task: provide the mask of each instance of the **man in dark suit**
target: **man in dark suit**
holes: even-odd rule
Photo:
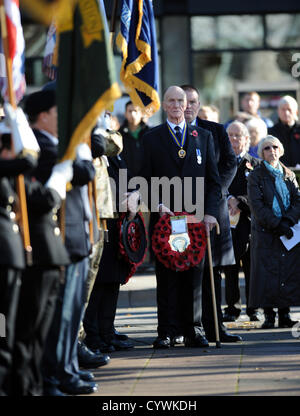
[[[179,86],[170,86],[165,93],[163,101],[163,108],[167,115],[167,121],[157,127],[150,130],[144,137],[144,156],[143,169],[141,174],[147,181],[150,189],[151,179],[164,177],[170,180],[175,177],[181,179],[182,193],[189,201],[195,203],[197,195],[195,183],[197,178],[204,178],[204,195],[200,195],[204,208],[204,221],[207,232],[215,226],[221,193],[220,180],[217,168],[212,137],[210,132],[199,127],[191,127],[185,122],[184,113],[186,106],[186,94]],[[153,344],[153,348],[167,348],[176,343],[178,334],[185,334],[185,346],[196,347],[204,347],[209,346],[202,327],[201,316],[201,307],[202,287],[203,259],[198,267],[193,267],[186,271],[180,272],[175,272],[167,268],[156,259],[157,298],[158,316],[158,336]],[[160,196],[159,212],[173,214],[176,196],[171,188],[169,206],[166,206],[165,195]],[[186,189],[184,182],[185,176],[192,179],[191,189],[185,194]],[[182,203],[182,211],[187,211],[186,204]]]
[[[278,114],[279,120],[274,126],[268,129],[268,133],[279,139],[283,145],[284,149],[284,155],[279,159],[286,167],[295,167],[296,165],[300,166],[300,125],[298,121],[298,103],[292,96],[283,96],[278,103]]]
[[[233,223],[231,229],[233,241],[236,264],[224,267],[225,279],[225,297],[227,305],[224,315],[224,321],[235,321],[241,313],[241,302],[239,286],[239,272],[241,263],[245,278],[246,304],[246,312],[249,317],[250,321],[259,321],[258,311],[248,306],[250,271],[250,248],[251,216],[247,194],[247,177],[251,171],[259,164],[259,160],[246,153],[250,145],[249,133],[245,125],[237,121],[235,121],[228,126],[227,130],[229,138],[236,156],[238,165],[237,172],[229,188],[228,204],[231,217],[239,215],[237,224]]]
[[[197,116],[200,108],[199,94],[196,88],[190,85],[184,85],[183,88],[187,97],[187,107],[185,113],[186,121],[194,125],[198,126],[211,132],[214,144],[216,161],[221,182],[221,189],[222,193],[217,217],[220,227],[220,236],[213,232],[211,239],[215,288],[218,319],[220,328],[220,341],[225,342],[234,342],[242,340],[239,336],[228,333],[222,324],[221,295],[221,267],[228,265],[235,264],[232,240],[230,229],[228,210],[227,203],[228,188],[236,172],[236,158],[226,132],[222,124],[206,120],[202,120]],[[211,287],[208,263],[206,260],[203,279],[203,304],[202,302],[203,313],[202,320],[205,332],[209,340],[215,340]]]

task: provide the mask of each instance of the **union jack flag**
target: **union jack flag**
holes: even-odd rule
[[[12,65],[12,69],[13,89],[15,93],[16,102],[18,103],[22,98],[26,90],[25,71],[25,45],[19,7],[19,0],[4,0],[7,30],[8,46],[8,57],[10,58]],[[3,42],[1,36],[0,53],[0,86],[1,94],[4,100],[8,102],[8,85],[7,81],[5,60]]]

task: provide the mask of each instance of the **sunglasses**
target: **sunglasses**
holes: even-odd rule
[[[279,148],[279,146],[275,145],[271,145],[273,146],[267,146],[262,150],[267,150],[267,151],[271,149],[272,148],[275,150]]]

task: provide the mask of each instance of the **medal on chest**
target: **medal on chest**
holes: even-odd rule
[[[186,139],[186,135],[187,125],[185,124],[184,128],[181,134],[181,138],[179,138],[175,135],[173,131],[169,125],[168,126],[169,131],[173,140],[180,149],[178,151],[178,155],[181,159],[185,158],[186,154],[186,152],[183,147],[184,147]]]

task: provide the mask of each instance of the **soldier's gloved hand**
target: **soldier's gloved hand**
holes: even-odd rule
[[[82,160],[87,160],[91,161],[92,159],[91,149],[90,148],[87,143],[82,143],[77,146],[76,153],[77,157]]]
[[[50,177],[45,185],[47,188],[51,188],[55,190],[60,195],[61,199],[66,199],[66,187],[67,183],[71,181],[73,177],[73,160],[67,160],[54,166]]]

